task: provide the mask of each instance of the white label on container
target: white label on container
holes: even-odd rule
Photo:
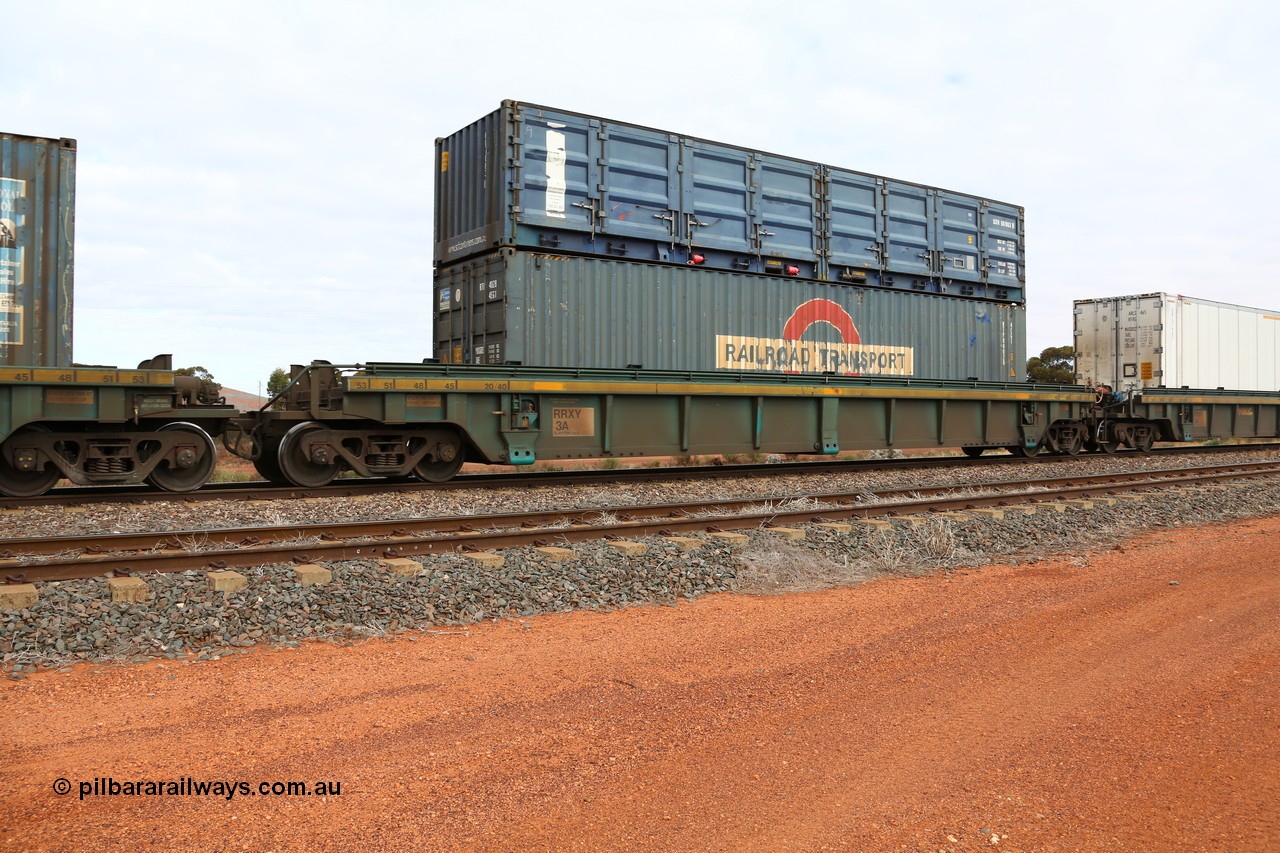
[[[0,177],[0,294],[13,294],[24,282],[22,232],[25,225],[25,215],[19,211],[23,208],[19,201],[25,198],[25,181],[6,177]]]
[[[21,307],[14,310],[0,312],[0,346],[21,346],[24,342],[24,312]]]
[[[546,169],[547,175],[546,212],[549,217],[565,219],[565,203],[566,181],[565,175],[566,153],[566,136],[558,131],[548,129],[546,135]]]

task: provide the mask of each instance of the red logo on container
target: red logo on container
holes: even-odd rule
[[[826,323],[834,328],[846,344],[860,344],[860,335],[850,315],[837,303],[824,299],[813,299],[800,305],[793,313],[786,323],[782,336],[784,340],[800,341],[809,328],[818,323]],[[844,375],[860,375],[857,373],[848,373]]]

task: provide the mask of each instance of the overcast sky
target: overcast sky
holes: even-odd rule
[[[514,98],[1012,202],[1027,209],[1029,354],[1071,342],[1071,299],[1163,291],[1279,310],[1280,227],[1280,6],[1271,2],[889,3],[727,2],[723,3],[329,2],[0,2],[0,130],[78,140],[75,359],[128,366],[159,352],[174,352],[177,365],[203,364],[226,386],[255,392],[275,367],[308,361],[418,360],[431,354],[432,144]]]

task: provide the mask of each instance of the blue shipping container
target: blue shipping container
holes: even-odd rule
[[[0,365],[63,367],[72,364],[73,265],[76,143],[71,139],[51,139],[0,133]]]
[[[849,283],[1018,303],[1025,302],[1024,217],[1020,206],[557,109],[506,101],[500,109],[436,143],[435,265],[444,266],[505,246]]]

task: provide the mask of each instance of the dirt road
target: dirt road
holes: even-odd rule
[[[344,647],[316,644],[210,662],[86,667],[3,682],[0,695],[6,737],[0,750],[0,846],[13,850],[113,845],[277,850],[319,848],[1036,850],[1280,850],[1280,518],[1188,531],[1164,532],[1090,559],[988,568],[948,576],[880,581],[854,589],[769,597],[718,596],[682,606],[554,616]],[[250,793],[94,796],[98,784],[243,782]],[[340,795],[289,797],[257,793],[260,783],[339,781]],[[54,793],[60,777],[71,793]]]

